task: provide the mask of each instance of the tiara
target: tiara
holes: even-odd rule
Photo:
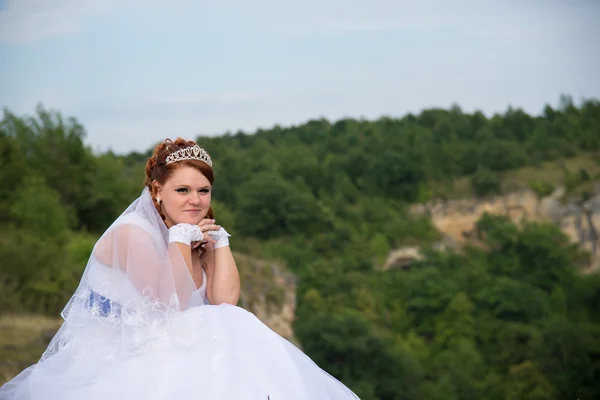
[[[202,161],[212,167],[212,162],[211,158],[208,153],[197,145],[181,149],[172,153],[166,157],[166,164],[168,165],[174,162],[193,159]]]

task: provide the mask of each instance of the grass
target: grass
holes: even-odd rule
[[[434,188],[434,193],[443,193],[445,198],[452,199],[457,199],[466,198],[474,196],[473,190],[471,186],[471,179],[468,177],[462,177],[455,180],[450,188],[444,185],[440,185],[436,183],[431,184]]]
[[[51,339],[62,323],[62,319],[58,318],[53,318],[37,315],[4,315],[0,317],[0,386],[11,379],[27,367],[37,362]]]
[[[573,158],[546,163],[539,167],[525,167],[518,170],[509,172],[504,175],[503,180],[505,185],[526,185],[530,182],[534,181],[545,182],[557,186],[563,185],[565,178],[565,169],[572,173],[579,173],[580,170],[585,170],[592,178],[600,174],[600,164],[594,158],[592,154],[583,154]]]
[[[594,186],[600,178],[600,158],[596,155],[590,153],[579,155],[569,159],[563,159],[545,163],[539,166],[529,166],[516,170],[506,172],[502,174],[502,189],[505,194],[516,189],[529,187],[532,182],[542,182],[557,187],[566,185],[566,176],[565,171],[572,175],[578,175],[583,170],[589,175],[590,180],[581,182],[568,189],[568,197],[581,196],[592,191]],[[439,182],[434,182],[432,185],[434,193],[444,194],[444,197],[451,199],[458,199],[474,197],[474,193],[471,185],[471,181],[470,177],[464,177],[456,179],[450,187]]]

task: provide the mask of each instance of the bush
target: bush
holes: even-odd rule
[[[554,192],[555,188],[556,187],[552,184],[547,182],[541,181],[533,181],[529,183],[529,188],[535,192],[538,197],[539,198],[543,198],[549,195]]]
[[[472,186],[475,193],[478,197],[484,197],[488,195],[501,193],[501,180],[499,176],[495,173],[488,169],[484,167],[480,167],[473,175],[471,179]]]

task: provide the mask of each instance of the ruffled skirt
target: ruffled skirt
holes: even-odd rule
[[[323,400],[359,399],[353,392],[318,366],[294,345],[274,332],[251,313],[235,305],[197,306],[180,314],[183,337],[189,333],[190,326],[199,336],[185,351],[172,352],[167,349],[154,348],[126,358],[99,361],[96,357],[73,357],[69,351],[60,351],[24,371],[0,389],[0,399],[5,400],[40,400],[45,399],[68,400],[159,400],[209,399],[214,400]]]

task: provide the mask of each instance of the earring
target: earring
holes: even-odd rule
[[[160,196],[158,196],[156,197],[156,201],[160,206],[161,200]]]

